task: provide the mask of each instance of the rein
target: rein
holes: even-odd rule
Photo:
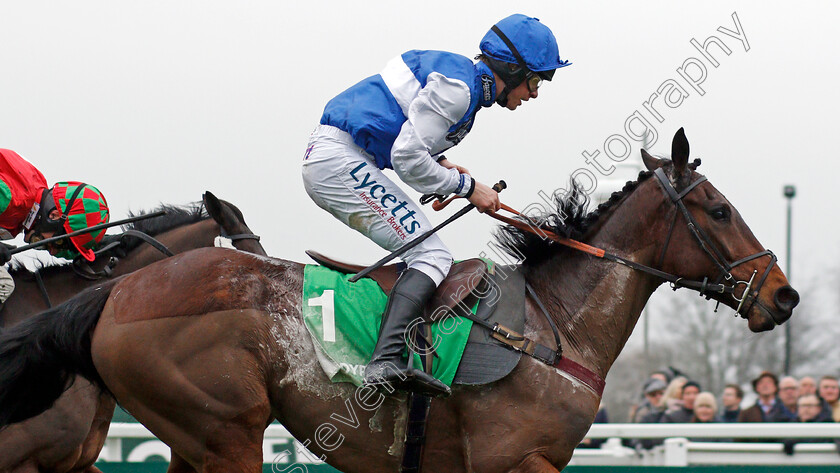
[[[94,252],[95,257],[116,249],[126,244],[127,238],[132,237],[137,238],[159,251],[167,257],[175,256],[163,243],[153,237],[145,233],[133,229],[129,229],[122,233],[116,241],[111,242]],[[85,279],[93,281],[112,276],[114,270],[120,259],[116,257],[110,257],[103,269],[98,271],[93,270],[88,263],[81,258],[78,257],[73,260],[71,267],[77,275]]]
[[[697,291],[708,299],[714,294],[729,294],[738,304],[736,314],[744,318],[756,301],[760,291],[777,259],[771,251],[767,250],[745,257],[730,264],[722,253],[701,228],[686,207],[683,198],[708,179],[703,175],[680,192],[676,191],[662,168],[657,168],[654,173],[666,196],[675,206],[674,216],[670,224],[666,240],[660,255],[658,266],[662,267],[678,216],[682,214],[692,235],[720,272],[717,278],[712,282],[706,277],[701,281],[687,279],[628,259],[573,239],[562,237],[536,224],[527,216],[503,203],[500,208],[527,221],[518,220],[491,212],[486,212],[489,216],[514,227],[595,257],[614,262],[659,278],[670,283],[672,289],[685,288]],[[497,325],[489,328],[494,334],[494,338],[515,349],[523,352],[575,378],[601,397],[605,384],[604,379],[586,367],[563,356],[559,333],[554,321],[534,290],[526,283],[527,291],[550,324],[557,345],[555,351]],[[756,287],[751,291],[758,270],[753,271],[749,281],[738,281],[731,273],[732,268],[762,256],[770,256],[770,261]],[[440,210],[457,197],[453,197],[445,201],[440,199],[432,205],[435,210]],[[735,293],[738,285],[745,285],[740,298]]]
[[[562,237],[535,224],[530,224],[491,212],[487,213],[490,217],[541,237],[550,239],[560,244],[605,260],[611,261],[654,276],[670,283],[672,289],[686,288],[697,292],[708,299],[714,294],[729,294],[738,304],[735,314],[745,317],[755,302],[761,289],[777,259],[771,250],[767,250],[745,257],[730,264],[702,229],[687,209],[682,199],[699,185],[707,181],[705,175],[693,182],[681,192],[676,191],[662,168],[658,168],[654,173],[664,192],[676,208],[659,261],[660,268],[668,248],[678,214],[682,214],[692,235],[721,273],[712,283],[706,276],[702,281],[691,280],[648,266],[635,262],[623,257],[575,240]],[[770,261],[756,287],[750,291],[758,270],[754,271],[749,281],[740,281],[735,279],[731,272],[734,267],[763,256],[770,256]],[[529,217],[502,203],[502,209],[534,223]],[[736,288],[742,284],[744,288],[740,298],[736,295]]]

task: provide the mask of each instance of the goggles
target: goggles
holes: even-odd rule
[[[42,234],[40,230],[37,230],[30,234],[28,238],[27,243],[32,244],[37,243],[47,238]],[[48,244],[60,250],[65,248],[67,246],[69,239],[62,239]],[[59,236],[58,234],[53,236]]]
[[[41,232],[46,231],[58,232],[62,230],[63,220],[52,220],[49,216],[52,211],[56,210],[56,206],[53,197],[52,190],[45,190],[40,203],[34,203],[22,225],[26,232],[37,231]]]
[[[526,75],[526,79],[528,90],[532,93],[537,92],[543,81],[543,78],[539,75],[533,72],[529,71]]]
[[[44,232],[52,232],[54,237],[66,233],[64,226],[65,221],[67,220],[68,214],[80,192],[86,185],[82,183],[76,190],[67,203],[66,209],[58,219],[51,219],[50,214],[57,209],[53,195],[53,189],[45,190],[40,203],[35,203],[29,213],[23,224],[24,229],[29,233],[28,239],[28,243],[36,243],[45,239]],[[57,248],[63,248],[69,244],[68,239],[63,239],[52,244]]]

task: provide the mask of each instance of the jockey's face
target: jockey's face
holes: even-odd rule
[[[518,106],[522,104],[522,101],[527,101],[538,96],[538,89],[536,88],[532,91],[529,87],[529,81],[525,80],[520,85],[515,88],[508,94],[506,106],[509,110],[515,110]]]
[[[39,241],[55,236],[55,232],[51,231],[41,232],[37,227],[25,233],[24,240],[27,243],[36,243]],[[65,239],[60,242],[49,244],[44,248],[39,249],[46,249],[51,255],[55,255],[61,250],[63,245],[67,243]],[[62,216],[58,210],[51,210],[49,217],[52,220],[56,220]]]

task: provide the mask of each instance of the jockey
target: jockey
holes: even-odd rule
[[[440,153],[460,142],[469,132],[478,111],[495,103],[510,110],[537,96],[542,80],[551,80],[555,70],[571,64],[559,58],[558,45],[552,32],[537,19],[516,13],[500,21],[482,38],[477,62],[450,52],[412,50],[392,59],[379,74],[361,81],[332,99],[326,106],[318,127],[312,132],[304,158],[302,173],[305,189],[316,204],[390,252],[397,249],[433,228],[419,207],[382,171],[391,168],[402,181],[418,192],[465,197],[483,213],[500,209],[498,193],[473,178],[466,169],[449,161]],[[383,318],[379,339],[365,373],[365,384],[389,383],[396,388],[435,394],[448,393],[448,387],[433,377],[405,366],[401,360],[406,338],[404,333],[411,321],[422,315],[423,307],[448,273],[454,258],[438,236],[434,234],[402,256],[408,269],[402,273],[391,292]]]
[[[78,182],[59,182],[49,189],[43,175],[30,163],[13,151],[0,148],[0,239],[5,240],[14,238],[23,230],[26,243],[35,243],[44,239],[79,230],[101,223],[108,223],[109,215],[107,203],[104,197],[95,187]],[[44,249],[49,251],[51,255],[67,259],[73,259],[80,255],[87,261],[94,261],[93,247],[105,236],[105,229],[95,232],[87,233],[49,244]],[[14,290],[14,282],[5,265],[11,258],[10,247],[0,242],[0,304],[4,303]]]

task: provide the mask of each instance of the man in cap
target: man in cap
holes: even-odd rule
[[[661,403],[667,384],[661,379],[651,377],[645,384],[643,388],[644,401],[639,406],[636,410],[631,420],[632,423],[639,423],[652,413],[661,413],[664,408]]]
[[[104,197],[95,187],[79,182],[59,182],[50,188],[42,174],[30,163],[15,152],[7,149],[0,149],[0,240],[12,239],[23,231],[26,243],[35,243],[44,239],[79,230],[109,221],[109,210]],[[91,262],[95,258],[92,249],[105,235],[105,229],[80,235],[48,244],[43,249],[60,258],[73,259],[79,256]],[[11,258],[11,247],[0,242],[0,304],[4,303],[14,290],[14,281],[6,267]]]
[[[663,423],[686,423],[690,422],[694,416],[694,402],[697,396],[701,391],[699,383],[692,381],[687,381],[683,387],[681,397],[681,404],[672,409],[665,412],[660,421]]]
[[[555,70],[571,63],[560,59],[556,39],[550,30],[537,19],[518,14],[502,19],[483,37],[477,62],[450,52],[411,50],[391,60],[380,73],[363,80],[332,99],[325,108],[319,124],[310,137],[302,168],[304,187],[316,204],[390,252],[397,249],[433,228],[419,206],[382,171],[391,168],[402,181],[419,193],[444,195],[453,194],[467,199],[482,212],[499,210],[501,204],[496,191],[474,179],[467,169],[444,158],[442,152],[460,143],[470,131],[478,111],[495,103],[512,111],[536,96],[543,80],[551,80]],[[421,315],[425,304],[448,273],[454,257],[435,234],[401,256],[407,266],[392,290],[382,320],[379,338],[365,373],[365,384],[389,384],[395,388],[437,395],[450,393],[448,387],[433,377],[407,366],[403,359],[405,332],[410,322]]]

